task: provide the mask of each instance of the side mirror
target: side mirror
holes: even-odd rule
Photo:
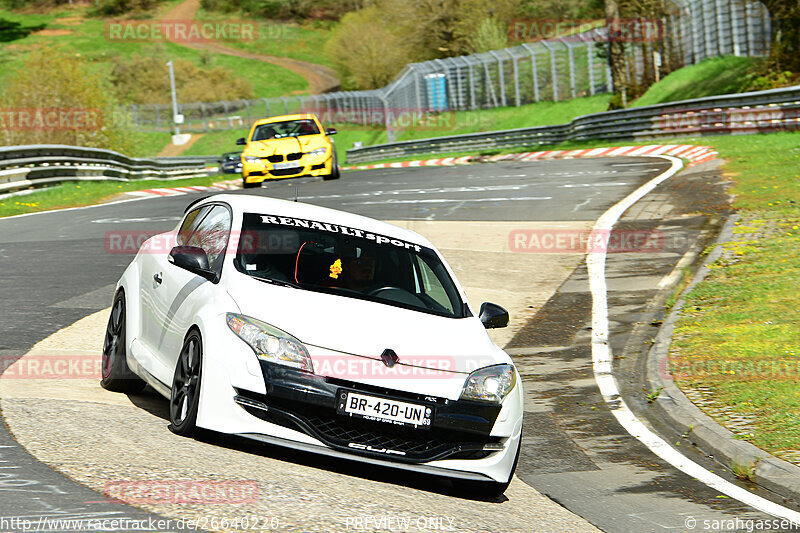
[[[488,302],[484,302],[481,306],[479,316],[480,319],[486,329],[500,328],[507,327],[509,320],[509,314],[505,309],[498,305]]]
[[[338,130],[334,128],[328,128],[325,130],[325,134],[328,135],[334,135],[338,133]]]
[[[209,266],[208,258],[205,251],[201,248],[193,246],[176,246],[172,248],[168,257],[168,261],[178,267],[198,275],[212,282],[216,282],[216,273],[211,270]]]
[[[247,143],[245,138],[243,137],[236,140],[236,145],[246,145]]]

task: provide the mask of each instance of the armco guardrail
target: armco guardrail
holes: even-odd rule
[[[566,124],[431,138],[362,147],[347,150],[347,162],[355,164],[382,159],[411,155],[495,149],[505,147],[534,147],[542,145],[551,145],[570,140],[639,139],[697,135],[754,133],[787,130],[800,131],[800,85],[787,88],[755,92],[716,96],[643,107],[612,111],[581,116]]]
[[[215,162],[217,158],[199,157],[184,157],[148,159],[134,158],[109,150],[58,145],[31,145],[23,146],[0,147],[0,193],[34,187],[56,182],[79,180],[101,180],[174,179],[204,176],[208,174],[206,168],[208,164]]]

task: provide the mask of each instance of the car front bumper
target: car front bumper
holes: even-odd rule
[[[260,361],[267,389],[266,395],[238,389],[235,401],[250,414],[268,422],[304,433],[334,449],[356,454],[408,463],[422,463],[444,459],[481,459],[503,450],[503,439],[490,435],[500,410],[499,405],[473,401],[453,401],[433,396],[424,396],[390,389],[367,386],[344,380],[322,377],[266,362]],[[430,428],[424,429],[350,417],[336,413],[339,394],[349,391],[428,406],[433,412]]]
[[[326,157],[304,157],[298,161],[299,166],[294,168],[284,169],[274,169],[272,163],[262,161],[256,162],[244,162],[242,172],[244,179],[247,183],[256,183],[271,179],[280,179],[304,176],[316,176],[329,175],[332,171],[333,157],[329,155]]]

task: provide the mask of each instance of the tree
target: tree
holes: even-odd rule
[[[624,46],[620,38],[614,35],[615,29],[619,28],[621,24],[619,5],[617,0],[605,0],[605,14],[607,27],[609,31],[608,52],[608,61],[611,72],[614,93],[615,97],[610,105],[611,109],[624,107],[623,102],[623,92],[627,90],[628,84],[624,51]]]
[[[98,69],[84,62],[75,54],[69,54],[51,47],[43,47],[29,54],[21,67],[10,75],[0,98],[1,114],[0,138],[5,145],[39,144],[60,144],[111,149],[124,152],[131,148],[130,126],[126,117],[117,112],[117,105],[109,82]]]

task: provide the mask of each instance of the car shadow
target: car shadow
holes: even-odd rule
[[[508,501],[505,495],[498,498],[486,498],[476,493],[469,483],[436,476],[327,456],[262,442],[238,436],[203,429],[196,439],[207,444],[254,455],[288,462],[308,467],[379,482],[390,483],[428,492],[435,493],[466,500],[500,503]],[[169,402],[148,385],[141,393],[127,395],[134,405],[169,423]]]
[[[169,405],[168,401],[148,385],[139,393],[135,394],[128,394],[129,400],[137,407],[169,423]]]

